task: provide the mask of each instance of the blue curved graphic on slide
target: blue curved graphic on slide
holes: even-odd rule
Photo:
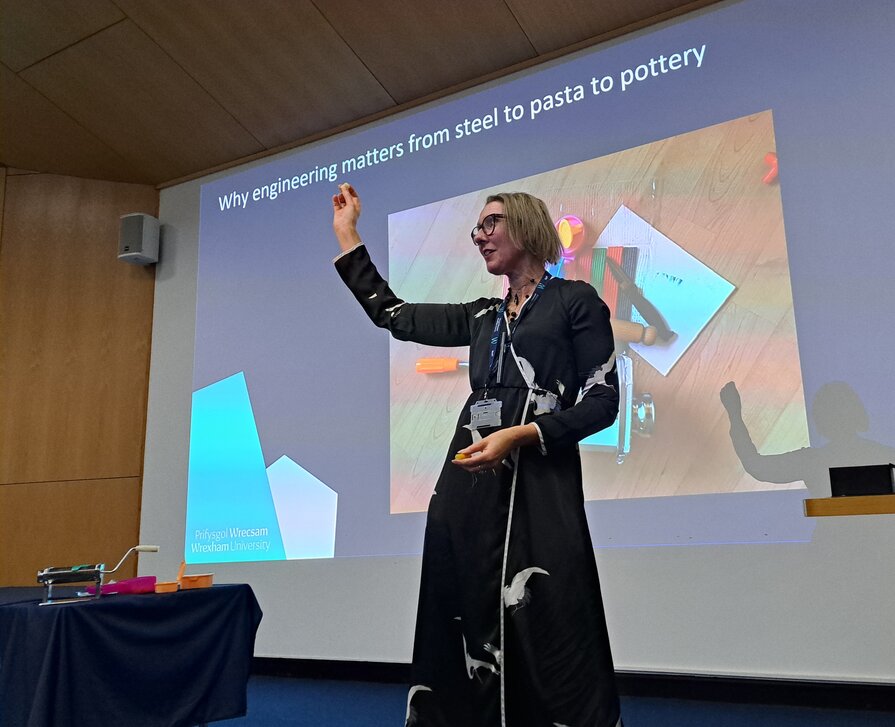
[[[189,563],[236,562],[286,559],[285,552],[244,375],[241,372],[194,392],[192,399],[189,472],[186,521],[185,560]]]

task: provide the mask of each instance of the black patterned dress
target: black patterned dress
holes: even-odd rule
[[[490,365],[491,342],[501,300],[485,298],[462,304],[409,304],[395,297],[362,245],[336,259],[336,269],[375,325],[388,329],[395,338],[435,346],[470,346],[469,373],[472,391],[459,419],[428,509],[407,718],[407,725],[466,727],[614,727],[619,721],[619,703],[595,559],[585,515],[578,441],[612,424],[619,408],[609,310],[588,283],[549,278],[536,300],[528,300],[512,326],[504,317],[498,329],[506,340],[499,384]],[[450,463],[454,453],[472,444],[469,406],[482,398],[486,395],[502,401],[502,426],[534,422],[540,430],[542,446],[522,447],[494,472],[473,475]]]

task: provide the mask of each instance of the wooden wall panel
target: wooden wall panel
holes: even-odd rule
[[[539,0],[506,0],[508,6],[539,54],[545,54],[623,29],[628,33],[636,27],[641,27],[700,8],[718,0],[693,0],[689,2],[678,0],[603,0],[597,3],[590,0],[553,0],[549,4]]]
[[[0,249],[2,249],[2,243],[3,213],[6,181],[7,171],[6,167],[0,167]]]
[[[0,484],[133,477],[141,475],[153,297],[154,269],[133,266],[117,261],[118,217],[129,212],[157,213],[158,193],[150,187],[36,174],[7,176],[0,267]]]
[[[160,183],[203,173],[282,146],[308,143],[312,138],[404,105],[439,98],[448,90],[499,77],[564,51],[591,43],[594,36],[646,25],[718,0],[459,0],[455,2],[395,2],[391,0],[343,0],[339,3],[298,0],[4,0],[0,31],[0,99],[0,164],[95,178]]]
[[[0,160],[8,166],[39,170],[52,169],[55,173],[109,180],[130,181],[148,181],[152,178],[138,165],[130,163],[11,71],[0,64]]]
[[[183,69],[130,20],[124,20],[22,71],[19,76],[123,157],[147,171],[152,179],[173,178],[196,169],[209,167],[260,151],[264,148]]]
[[[342,0],[339,4],[317,3],[318,8],[391,96],[400,104],[535,57],[536,52],[503,0],[460,0],[450,3],[392,3],[363,0]]]
[[[120,8],[167,53],[267,148],[288,143],[395,106],[394,101],[310,0],[252,0],[218,0],[213,3],[186,3],[181,0],[116,0]]]
[[[0,25],[0,60],[14,70],[18,71],[95,33],[105,27],[123,19],[124,15],[111,0],[3,0],[3,21]]]
[[[120,479],[9,485],[0,485],[0,586],[36,586],[36,572],[44,567],[101,562],[112,568],[130,547],[138,543],[140,495],[140,477]],[[115,575],[116,579],[135,576],[136,571],[136,557],[132,556]]]

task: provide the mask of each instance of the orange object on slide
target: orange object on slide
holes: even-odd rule
[[[565,215],[555,222],[555,226],[557,230],[562,246],[564,256],[570,256],[580,247],[584,240],[584,225],[580,218],[574,215]]]
[[[416,373],[431,374],[444,373],[456,371],[461,367],[465,367],[469,364],[456,358],[444,357],[427,357],[416,360]]]

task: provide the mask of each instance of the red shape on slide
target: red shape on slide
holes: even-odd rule
[[[778,159],[776,153],[772,152],[769,152],[765,155],[764,160],[765,164],[769,166],[769,170],[762,179],[763,183],[770,184],[777,179],[779,170],[778,165]]]
[[[604,267],[603,289],[602,298],[614,316],[618,303],[618,284],[615,278],[611,273],[608,266]],[[611,246],[607,248],[606,255],[620,266],[622,265],[623,248],[620,246]]]

